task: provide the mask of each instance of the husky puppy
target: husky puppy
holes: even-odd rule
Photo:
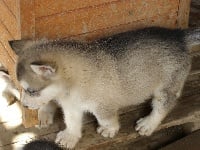
[[[97,132],[105,137],[114,137],[118,131],[120,127],[118,120],[118,110],[123,107],[139,104],[152,97],[152,112],[147,116],[138,120],[135,129],[142,135],[151,135],[168,113],[171,111],[180,95],[185,81],[190,70],[191,62],[188,50],[193,44],[197,44],[200,39],[200,29],[189,30],[169,29],[153,27],[130,32],[118,34],[108,38],[102,39],[89,43],[84,43],[72,41],[65,41],[59,40],[51,41],[45,40],[33,41],[29,40],[11,41],[10,45],[19,57],[16,67],[17,78],[24,90],[21,100],[23,105],[33,109],[40,109],[42,113],[50,114],[50,121],[41,121],[46,126],[52,123],[53,114],[55,109],[50,100],[56,100],[63,110],[65,123],[67,128],[57,134],[56,142],[66,146],[68,148],[74,148],[81,137],[82,119],[84,111],[91,112],[97,118],[99,125]]]

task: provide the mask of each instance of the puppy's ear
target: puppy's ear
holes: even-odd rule
[[[14,41],[10,41],[8,42],[13,51],[18,55],[21,54],[26,46],[27,44],[28,46],[30,42],[31,44],[31,40],[12,40]]]
[[[30,66],[33,71],[34,72],[38,75],[45,77],[50,77],[54,75],[55,75],[56,69],[50,65],[43,65],[35,64],[31,64]]]

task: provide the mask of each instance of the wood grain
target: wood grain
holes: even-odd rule
[[[9,10],[10,12],[11,10],[11,12],[15,18],[17,18],[18,10],[18,0],[2,0],[7,6]]]
[[[166,13],[166,15],[160,16],[155,16],[140,20],[135,21],[130,23],[118,25],[119,26],[110,27],[102,29],[95,30],[91,32],[80,34],[71,36],[67,36],[64,38],[69,39],[74,39],[80,41],[91,41],[95,39],[99,39],[99,38],[111,36],[111,35],[124,32],[138,29],[147,27],[148,26],[159,26],[169,28],[175,28],[177,27],[176,20],[175,21],[176,16],[170,16],[173,18],[169,19],[169,18]]]
[[[189,22],[189,18],[190,6],[191,0],[180,0],[179,8],[178,10],[178,14],[177,23],[179,28],[183,28],[183,29],[188,27]]]
[[[1,9],[0,18],[0,23],[4,25],[10,33],[11,34],[13,39],[15,39],[19,37],[19,30],[18,26],[19,26],[18,22],[15,17],[12,13],[8,8],[6,4],[5,5],[4,1],[1,0],[0,3],[0,11]]]
[[[112,2],[116,1],[120,1],[118,0],[86,0],[82,1],[78,0],[41,0],[35,0],[36,18],[40,17],[47,16],[60,13],[72,11],[76,11],[78,9],[82,9],[86,7],[95,7],[99,5],[105,5]]]
[[[164,14],[170,20],[176,20],[176,14],[178,7],[179,1],[177,0],[173,1],[169,0],[158,0],[150,1],[146,0],[142,1],[138,0],[133,1],[131,0],[126,0],[122,1],[115,1],[107,5],[102,5],[90,8],[80,9],[74,11],[57,14],[51,15],[49,16],[36,18],[36,27],[35,31],[36,33],[36,37],[40,38],[44,37],[53,38],[62,38],[81,34],[90,33],[97,30],[114,27],[121,25],[128,24],[135,22],[139,20],[144,20],[140,23],[145,23],[146,19],[156,16],[156,17],[160,16],[160,18],[165,17]],[[160,23],[167,21],[165,20],[159,19]],[[148,26],[148,24],[145,25]],[[174,26],[174,24],[171,25]]]
[[[21,38],[24,39],[30,39],[35,37],[35,4],[35,0],[20,0],[20,19],[21,27],[20,25],[21,33]]]

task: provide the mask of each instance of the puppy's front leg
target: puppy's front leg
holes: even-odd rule
[[[74,148],[77,143],[81,137],[82,121],[83,112],[75,106],[74,107],[72,106],[66,105],[68,106],[62,106],[63,108],[64,118],[66,126],[66,129],[62,131],[61,131],[57,134],[56,143],[59,143],[67,148],[71,149]]]
[[[38,111],[38,115],[39,125],[36,125],[36,127],[41,128],[46,128],[50,126],[52,123],[53,125],[53,121],[56,110],[58,107],[55,103],[51,102],[49,102],[49,103],[41,107]]]

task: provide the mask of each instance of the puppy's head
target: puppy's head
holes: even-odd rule
[[[38,46],[41,42],[25,40],[21,40],[19,41],[12,41],[11,40],[10,45],[14,51],[15,51],[18,56],[18,60],[16,66],[16,73],[17,79],[23,89],[22,94],[21,101],[23,105],[28,107],[32,109],[37,109],[41,107],[43,105],[54,99],[59,95],[60,89],[59,83],[57,81],[57,68],[56,63],[51,60],[42,60],[42,55],[45,55],[43,50],[42,52],[42,47],[45,51],[45,46],[38,48]]]

